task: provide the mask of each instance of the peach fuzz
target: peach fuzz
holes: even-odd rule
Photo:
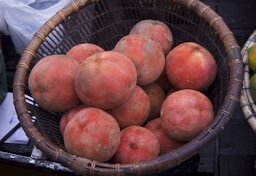
[[[145,128],[146,128],[152,132],[153,133],[154,133],[158,140],[160,145],[160,155],[171,151],[176,149],[184,144],[184,142],[181,142],[174,139],[168,136],[168,135],[164,128],[162,127],[161,118],[158,117],[158,118],[153,119],[147,123],[145,124]]]
[[[86,108],[75,114],[75,115],[68,123],[65,129],[64,134],[64,143],[67,151],[74,155],[86,158],[91,160],[95,160],[99,162],[105,162],[109,160],[114,154],[117,150],[120,142],[120,129],[115,119],[110,115],[104,111],[100,109],[94,108]]]
[[[149,114],[148,119],[149,120],[156,118],[160,116],[160,111],[162,103],[164,100],[166,96],[165,97],[165,93],[160,86],[159,87],[156,83],[152,83],[147,85],[146,85],[142,87],[143,89],[147,94],[150,100],[150,110]]]
[[[119,163],[124,164],[129,163],[129,164],[142,162],[154,159],[159,155],[160,150],[160,146],[158,141],[156,137],[152,132],[145,128],[140,126],[129,126],[121,131],[121,133],[120,144],[116,153],[114,154],[113,159],[114,163]]]
[[[82,110],[87,107],[86,105],[82,104],[80,105],[79,105],[73,108],[65,113],[64,114],[61,118],[59,124],[60,131],[63,137],[65,129],[65,128],[68,122],[74,117],[76,113]]]
[[[95,44],[89,43],[81,43],[83,44],[79,44],[72,47],[66,54],[68,56],[74,59],[80,64],[84,61],[90,56],[96,53],[102,52],[105,50],[99,46]]]
[[[161,110],[161,119],[163,128],[164,128],[169,136],[174,139],[181,141],[186,142],[191,140],[208,127],[208,126],[212,121],[214,117],[214,113],[213,106],[210,100],[202,93],[198,91],[194,90],[186,89],[182,89],[184,90],[179,90],[173,93],[166,98],[162,105]]]
[[[122,129],[129,126],[136,125],[142,125],[147,119],[149,114],[150,108],[150,100],[148,96],[141,87],[137,86],[136,86],[131,95],[126,102],[118,106],[108,110],[108,114],[109,112],[117,121],[121,129]]]
[[[121,53],[127,56],[134,64],[137,70],[137,84],[140,85],[145,85],[154,82],[160,75],[164,68],[165,62],[165,57],[163,52],[159,43],[153,40],[149,37],[144,35],[134,34],[129,34],[120,39],[116,44],[113,50]]]
[[[158,41],[165,55],[171,50],[173,43],[173,36],[171,31],[169,27],[163,22],[156,20],[149,19],[145,19],[145,20],[140,21],[134,25],[130,32],[130,34],[140,34],[149,35],[153,40]]]
[[[52,56],[47,56],[38,61],[36,65],[32,69],[31,74],[30,72],[28,83],[30,92],[35,101],[38,105],[46,110],[50,111],[61,112],[67,111],[78,105],[81,102],[77,96],[75,89],[75,74],[79,66],[79,65],[76,61],[65,55],[50,55]]]
[[[128,57],[120,53],[113,51],[106,51],[97,53],[88,57],[86,61],[82,63],[76,73],[75,80],[75,89],[79,98],[83,102],[89,106],[92,106],[103,109],[109,109],[119,105],[125,102],[131,94],[135,87],[137,82],[137,74],[136,69],[134,65]]]
[[[175,88],[180,89],[192,89],[202,91],[206,90],[213,82],[217,74],[217,65],[211,53],[206,49],[200,45],[194,42],[186,42],[177,46],[170,51],[166,58],[166,71],[168,79]]]

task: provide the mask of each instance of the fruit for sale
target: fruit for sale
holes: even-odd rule
[[[126,102],[118,106],[108,110],[108,114],[109,112],[117,121],[121,129],[125,128],[129,126],[138,125],[143,125],[143,124],[148,118],[149,113],[150,109],[150,100],[148,96],[141,87],[137,86],[136,86],[132,93]]]
[[[60,131],[63,137],[65,129],[65,128],[68,122],[74,117],[76,113],[82,110],[87,107],[85,104],[80,104],[82,105],[79,105],[66,112],[61,118],[59,125]]]
[[[154,159],[159,155],[160,150],[160,146],[158,141],[156,137],[152,132],[145,128],[140,126],[129,126],[121,131],[121,133],[120,144],[116,153],[114,154],[113,159],[114,162],[123,164],[128,163],[132,164],[133,163],[137,163]]]
[[[164,102],[165,97],[165,93],[156,83],[152,83],[147,85],[146,85],[142,87],[143,89],[147,94],[149,98],[150,102],[150,111],[148,116],[148,120],[150,120],[156,118],[160,116],[160,111],[163,100]]]
[[[134,34],[129,34],[120,39],[117,43],[114,48],[114,50],[123,54],[130,58],[131,60],[134,64],[137,70],[137,84],[140,85],[145,85],[153,82],[159,77],[162,72],[164,68],[165,61],[165,57],[163,51],[160,46],[159,43],[144,35]]]
[[[256,71],[256,45],[251,46],[248,50],[248,64],[250,69],[255,73]]]
[[[166,130],[168,135],[172,138],[181,141],[185,142],[189,141],[195,137],[201,132],[208,127],[208,126],[212,121],[214,117],[214,113],[213,106],[210,100],[202,93],[198,91],[189,89],[184,89],[175,92],[168,96],[163,103],[161,109],[161,119],[163,128]]]
[[[89,43],[83,43],[81,44],[76,45],[69,50],[66,54],[68,56],[74,59],[80,64],[84,61],[90,56],[96,53],[102,52],[105,50],[99,46],[95,44]]]
[[[171,151],[176,149],[184,144],[184,142],[181,142],[174,139],[168,136],[168,135],[164,128],[162,127],[161,118],[158,117],[158,118],[153,119],[145,124],[145,128],[146,128],[152,132],[153,133],[154,133],[158,140],[160,145],[160,154],[163,154]]]
[[[33,67],[29,76],[28,84],[30,92],[35,101],[38,105],[46,110],[50,111],[61,112],[67,111],[75,107],[81,102],[77,96],[75,89],[75,83],[74,85],[76,71],[80,65],[76,61],[65,55],[50,55],[52,56],[47,56],[38,61],[36,65]]]
[[[166,58],[166,70],[167,76],[169,80],[174,87],[178,89],[192,89],[202,91],[206,90],[214,81],[217,74],[217,66],[215,61],[211,53],[206,49],[200,45],[194,42],[186,42],[177,46],[170,51]]]
[[[166,92],[167,92],[171,89],[173,88],[173,87],[170,82],[167,76],[166,70],[165,66],[161,74],[157,79],[155,82],[156,83]]]
[[[105,162],[109,160],[114,154],[117,150],[120,142],[120,129],[115,119],[110,115],[104,111],[96,108],[85,108],[74,115],[74,116],[67,124],[64,133],[64,143],[66,148],[68,152],[77,156],[83,157],[101,162]]]
[[[79,98],[87,105],[103,109],[109,109],[119,105],[125,102],[131,94],[135,87],[137,82],[137,74],[136,69],[134,65],[130,59],[126,56],[120,53],[113,51],[106,51],[97,53],[88,57],[85,62],[81,64],[76,73],[75,80],[75,89]]]
[[[172,33],[169,27],[164,23],[160,21],[156,20],[149,19],[145,19],[145,20],[140,21],[134,25],[130,32],[130,34],[138,34],[149,35],[151,38],[159,43],[164,53],[165,54],[166,54],[171,50],[173,43],[173,38]]]
[[[256,100],[256,74],[255,72],[251,78],[250,77],[249,83],[249,87],[251,96],[255,102]]]

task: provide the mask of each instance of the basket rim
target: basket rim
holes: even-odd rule
[[[218,134],[223,130],[225,126],[229,121],[236,106],[239,102],[243,81],[243,63],[241,57],[240,48],[233,34],[220,16],[210,7],[198,0],[170,0],[175,3],[184,6],[195,13],[206,21],[218,34],[224,46],[229,63],[230,73],[230,78],[226,95],[223,103],[216,115],[214,120],[210,126],[194,139],[181,147],[171,152],[164,154],[153,160],[135,164],[116,164],[102,163],[84,158],[74,156],[64,151],[48,140],[36,129],[35,125],[31,122],[31,118],[25,100],[25,78],[28,71],[31,60],[34,58],[37,50],[46,37],[57,25],[66,20],[69,15],[78,11],[82,8],[92,3],[96,3],[100,0],[75,0],[59,11],[42,26],[34,36],[24,51],[18,64],[17,65],[13,85],[14,99],[13,99],[16,111],[22,127],[31,141],[33,142],[35,146],[48,156],[52,160],[72,169],[76,173],[88,175],[99,175],[103,174],[107,176],[118,175],[140,175],[153,173],[172,168],[180,164],[196,154],[204,147],[217,138]]]
[[[248,39],[245,43],[241,51],[241,53],[244,65],[245,65],[244,76],[243,83],[243,87],[241,92],[240,101],[240,105],[245,118],[251,127],[255,134],[256,132],[256,105],[251,95],[249,87],[250,77],[250,73],[252,72],[249,67],[248,62],[248,54],[247,52],[250,47],[256,44],[256,31],[255,29],[251,35],[250,35]]]

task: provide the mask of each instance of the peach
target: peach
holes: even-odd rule
[[[166,73],[166,69],[164,66],[164,69],[161,74],[157,79],[155,82],[156,83],[166,92],[167,92],[171,89],[173,88],[173,87],[168,78]]]
[[[75,75],[77,68],[78,70],[79,65],[76,61],[65,55],[50,55],[52,56],[47,56],[38,61],[37,64],[33,67],[29,76],[28,84],[30,92],[35,101],[38,105],[46,110],[51,111],[60,112],[67,111],[78,105],[81,102],[77,96],[75,89]]]
[[[64,143],[67,151],[74,155],[101,162],[105,162],[109,160],[114,154],[117,150],[120,142],[120,129],[115,119],[110,115],[104,111],[100,109],[94,108],[86,108],[75,114],[75,116],[67,123],[64,133]]]
[[[86,105],[82,104],[80,105],[79,105],[66,112],[61,118],[59,124],[60,131],[62,135],[64,135],[64,131],[67,124],[74,116],[76,113],[83,109],[87,107]]]
[[[99,46],[95,44],[89,43],[83,43],[81,44],[76,45],[69,50],[66,54],[68,56],[74,59],[80,64],[88,58],[89,56],[99,52],[103,52],[105,50]]]
[[[214,113],[213,106],[211,102],[206,95],[198,91],[189,89],[182,89],[184,90],[179,90],[173,93],[166,98],[162,105],[161,110],[161,119],[163,128],[164,128],[169,136],[174,139],[185,142],[189,141],[195,137],[204,130],[205,130],[212,121],[214,117]]]
[[[114,154],[113,159],[114,162],[123,164],[128,163],[137,163],[154,159],[159,155],[160,150],[160,146],[158,141],[156,137],[152,132],[145,128],[140,126],[129,126],[121,131],[121,133],[120,144],[116,153]]]
[[[149,19],[145,19],[145,20],[140,21],[134,25],[130,32],[130,34],[140,34],[149,35],[153,40],[158,41],[164,53],[167,54],[171,50],[173,43],[173,36],[171,31],[169,27],[163,22],[156,20]]]
[[[136,86],[131,95],[126,102],[120,105],[109,110],[108,111],[117,121],[121,129],[122,129],[129,126],[136,125],[141,125],[147,120],[150,109],[150,100],[148,96],[141,87],[137,86]]]
[[[174,139],[170,138],[165,130],[162,126],[161,122],[161,118],[158,117],[146,123],[145,127],[153,133],[154,133],[158,140],[160,145],[160,154],[163,154],[171,151],[176,149],[184,144],[184,142],[181,142]]]
[[[156,118],[160,116],[160,111],[163,100],[164,102],[165,97],[165,93],[156,83],[152,83],[147,85],[146,85],[142,87],[143,89],[147,94],[150,100],[150,110],[148,118],[148,120],[150,120],[154,118]]]
[[[209,87],[215,79],[217,72],[217,66],[215,61],[211,53],[206,49],[200,45],[196,43],[192,42],[186,42],[177,46],[170,51],[166,58],[166,70],[167,76],[169,80],[174,87],[178,89],[192,89],[196,90],[203,91]]]
[[[103,109],[109,109],[119,105],[125,102],[131,94],[135,87],[137,82],[137,76],[136,69],[134,65],[130,59],[126,56],[120,53],[113,51],[106,51],[97,53],[88,57],[84,63],[80,66],[76,73],[75,80],[75,89],[79,98],[83,102],[89,106],[92,106]]]
[[[145,85],[154,82],[160,75],[163,70],[165,63],[165,57],[160,45],[149,37],[143,35],[135,34],[131,34],[125,36],[118,41],[113,50],[121,53],[129,57],[134,64],[137,70],[137,84],[140,85]]]

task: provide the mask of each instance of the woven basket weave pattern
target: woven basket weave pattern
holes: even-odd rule
[[[254,31],[249,37],[245,44],[244,45],[241,51],[243,61],[245,65],[244,78],[243,87],[241,95],[240,104],[244,115],[249,124],[252,128],[255,133],[256,133],[256,106],[254,101],[250,93],[249,83],[250,81],[251,72],[248,65],[248,50],[251,46],[256,45],[256,31]]]
[[[197,0],[169,0],[159,1],[143,0],[133,1],[135,0],[91,1],[82,0],[75,1],[60,11],[48,21],[35,35],[24,52],[19,63],[18,63],[13,86],[15,107],[22,126],[30,139],[41,150],[51,159],[64,165],[70,168],[75,172],[84,175],[135,175],[156,173],[168,169],[172,168],[187,160],[196,154],[218,136],[231,117],[236,104],[238,103],[242,86],[243,72],[243,65],[240,53],[240,49],[232,33],[222,19],[208,6]],[[160,156],[157,159],[137,164],[128,164],[124,165],[105,163],[101,163],[83,158],[77,157],[66,152],[63,144],[63,140],[59,128],[59,121],[62,113],[49,112],[37,106],[35,102],[31,104],[26,103],[26,99],[25,94],[30,95],[27,82],[30,71],[33,67],[42,57],[53,54],[65,54],[70,48],[79,43],[87,42],[97,44],[106,50],[112,49],[117,41],[123,36],[128,34],[133,25],[143,19],[154,19],[159,20],[167,24],[170,28],[174,37],[174,46],[186,41],[193,41],[202,45],[210,51],[216,60],[218,67],[218,71],[217,78],[209,89],[204,92],[210,99],[214,106],[215,114],[215,118],[208,128],[193,140],[174,151]]]

